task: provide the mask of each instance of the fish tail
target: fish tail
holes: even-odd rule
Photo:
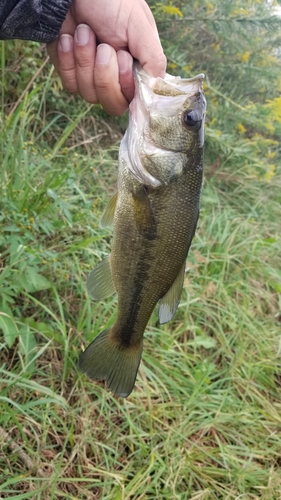
[[[136,346],[130,347],[123,346],[112,334],[112,329],[115,327],[110,327],[97,336],[81,355],[79,361],[79,369],[93,380],[105,380],[109,389],[116,395],[124,398],[128,397],[133,390],[141,358],[142,350],[142,342]]]

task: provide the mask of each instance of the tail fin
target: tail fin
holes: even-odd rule
[[[142,350],[142,344],[132,347],[124,347],[117,341],[110,337],[110,333],[111,327],[99,334],[81,355],[79,361],[79,367],[86,375],[95,380],[105,380],[109,389],[116,395],[125,398],[129,396],[133,389],[141,358]]]

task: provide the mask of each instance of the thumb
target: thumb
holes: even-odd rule
[[[128,48],[133,57],[138,60],[145,71],[152,76],[157,77],[164,77],[167,63],[160,40],[154,18],[147,4],[145,6],[141,13],[138,10],[138,15],[134,15],[134,10],[133,8],[128,29]]]

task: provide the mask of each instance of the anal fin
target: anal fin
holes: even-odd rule
[[[160,324],[166,323],[172,319],[177,309],[179,303],[182,290],[185,272],[185,261],[179,272],[173,284],[163,297],[159,301],[159,311],[158,315]]]

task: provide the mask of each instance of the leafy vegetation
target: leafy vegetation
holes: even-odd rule
[[[128,400],[115,399],[101,384],[92,383],[79,373],[76,366],[79,353],[102,330],[113,322],[116,311],[116,296],[99,304],[91,302],[85,291],[85,277],[98,261],[109,252],[111,234],[98,226],[101,213],[115,186],[118,144],[126,126],[125,119],[108,118],[99,107],[92,107],[61,91],[59,81],[46,62],[45,52],[35,44],[17,41],[1,43],[2,87],[0,198],[0,352],[1,358],[0,381],[0,490],[2,499],[88,499],[119,500],[162,499],[215,500],[219,499],[276,500],[281,497],[280,453],[281,439],[281,368],[280,345],[281,297],[280,215],[281,189],[280,147],[281,113],[280,27],[280,20],[273,16],[273,3],[262,1],[175,1],[151,2],[168,59],[169,72],[186,76],[205,71],[208,114],[206,129],[205,177],[199,226],[188,260],[188,269],[180,307],[173,321],[159,328],[154,314],[146,331],[144,354],[135,390]]]

